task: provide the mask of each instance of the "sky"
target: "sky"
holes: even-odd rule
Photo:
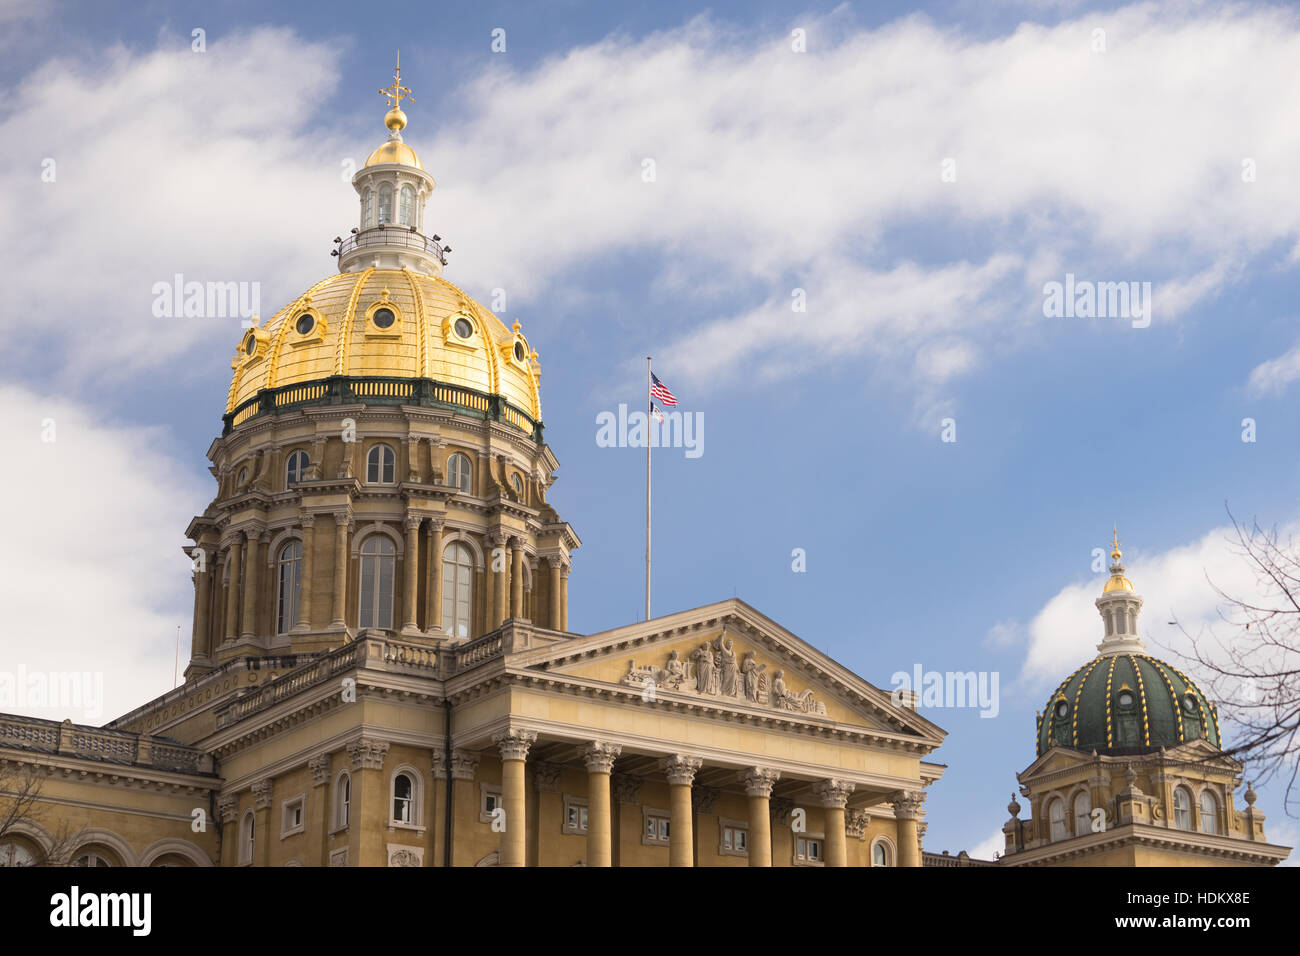
[[[184,529],[216,491],[204,455],[220,427],[239,319],[155,317],[153,286],[174,278],[258,283],[264,318],[335,269],[330,242],[357,218],[348,172],[384,139],[380,96],[400,46],[410,142],[438,182],[426,217],[453,248],[445,276],[485,304],[504,289],[503,321],[518,321],[540,355],[546,438],[562,464],[549,499],[583,539],[570,580],[570,628],[589,633],[643,617],[643,452],[597,444],[597,415],[643,401],[645,355],[705,431],[700,455],[669,447],[655,452],[655,615],[738,596],[878,686],[913,668],[999,675],[997,716],[955,706],[922,711],[950,734],[933,758],[949,768],[928,795],[927,849],[992,856],[1016,777],[1034,758],[1035,713],[1103,636],[1093,601],[1106,577],[1095,557],[1117,524],[1149,651],[1185,665],[1186,633],[1222,632],[1215,586],[1248,596],[1255,584],[1227,543],[1231,515],[1288,532],[1297,526],[1300,254],[1300,14],[1286,5],[1201,3],[679,4],[384,4],[384,16],[356,17],[354,4],[0,2],[0,218],[10,224],[0,325],[0,445],[16,465],[0,472],[12,546],[0,550],[6,612],[0,667],[103,672],[102,713],[70,716],[103,722],[172,687],[177,639],[188,649],[192,595]],[[1140,314],[1050,314],[1050,283],[1133,283]],[[1258,788],[1271,841],[1295,845],[1300,832],[1277,781]],[[68,713],[14,705],[3,709],[60,718]]]

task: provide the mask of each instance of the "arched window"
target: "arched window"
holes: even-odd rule
[[[1081,792],[1075,797],[1073,806],[1074,814],[1075,836],[1085,835],[1091,831],[1091,825],[1090,814],[1092,809],[1090,795],[1086,792]]]
[[[336,830],[349,826],[350,800],[350,776],[344,771],[337,779],[335,789],[335,809],[334,816]]]
[[[524,487],[521,477],[517,474],[511,475],[511,485],[515,492],[516,498],[522,503],[524,499]]]
[[[473,561],[469,548],[461,542],[451,542],[444,551],[443,559],[442,626],[445,635],[468,639],[471,625]]]
[[[447,484],[465,493],[470,493],[472,488],[472,470],[469,458],[465,454],[455,453],[449,457],[447,464]]]
[[[17,841],[8,840],[0,843],[0,867],[21,867],[34,866],[36,861],[35,856],[27,847]]]
[[[390,483],[394,482],[395,464],[395,455],[391,447],[385,444],[377,444],[370,449],[367,458],[367,482],[374,483]]]
[[[1218,802],[1214,794],[1207,790],[1202,792],[1199,799],[1200,831],[1209,834],[1218,834]]]
[[[360,601],[358,627],[392,630],[395,548],[392,541],[383,534],[374,534],[367,538],[361,548],[360,569]]]
[[[1173,795],[1174,809],[1174,823],[1177,828],[1185,830],[1191,830],[1191,802],[1189,794],[1184,787],[1176,787]]]
[[[393,803],[392,818],[395,823],[411,824],[415,823],[414,809],[414,798],[415,786],[409,773],[403,772],[396,775],[393,782]]]
[[[241,828],[240,849],[240,863],[252,863],[254,857],[255,837],[255,814],[250,810],[244,815]]]
[[[300,541],[292,540],[282,547],[278,556],[278,573],[276,634],[286,634],[297,622],[301,579],[302,546]]]
[[[304,479],[309,463],[308,455],[303,451],[299,450],[292,453],[287,460],[286,469],[286,488],[299,481]]]
[[[374,202],[373,191],[367,187],[363,195],[362,216],[362,228],[368,228],[374,225]]]
[[[106,850],[98,846],[91,846],[80,851],[75,855],[72,866],[80,867],[114,867],[116,863]]]
[[[882,840],[878,840],[872,847],[872,866],[879,867],[888,867],[890,863],[889,850],[887,844]]]
[[[378,210],[379,216],[378,223],[385,224],[392,222],[393,202],[393,196],[392,187],[386,184],[380,187],[379,192],[379,203]]]
[[[1056,798],[1049,803],[1048,814],[1051,841],[1065,840],[1069,835],[1066,829],[1064,806],[1064,800]]]
[[[403,186],[400,191],[399,210],[399,224],[409,226],[415,224],[413,216],[414,210],[414,192],[410,186]]]

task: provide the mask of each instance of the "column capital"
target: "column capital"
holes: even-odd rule
[[[847,835],[861,840],[865,837],[870,818],[866,809],[856,808],[846,810],[845,826]]]
[[[795,806],[794,799],[785,797],[774,797],[770,799],[769,806],[770,815],[775,822],[781,825],[786,825]]]
[[[637,795],[644,781],[641,777],[625,773],[614,773],[611,779],[612,786],[616,797],[620,804],[630,804],[635,805],[637,801]]]
[[[908,819],[915,820],[920,817],[924,800],[924,794],[919,791],[900,791],[895,792],[890,799],[897,819]]]
[[[488,536],[489,541],[495,547],[504,547],[512,536],[506,531],[498,528],[489,531]]]
[[[561,765],[547,762],[537,762],[533,764],[534,786],[538,792],[556,792],[558,776],[563,769]]]
[[[451,775],[453,780],[473,780],[476,772],[480,757],[477,753],[454,749],[451,756]],[[441,780],[446,780],[446,750],[440,746],[436,746],[431,749],[431,764],[434,777]]]
[[[309,759],[308,764],[313,780],[313,786],[324,786],[328,781],[332,763],[330,754],[324,753]]]
[[[418,530],[423,520],[423,515],[408,512],[404,518],[404,529],[407,533]]]
[[[273,782],[269,779],[264,779],[253,784],[252,789],[255,799],[255,808],[259,810],[270,808],[272,802]]]
[[[850,782],[834,778],[830,778],[813,783],[812,790],[824,808],[845,808],[849,797],[855,789],[855,785]]]
[[[666,774],[670,785],[691,785],[697,772],[703,764],[703,758],[682,754],[677,754],[661,759],[660,765]]]
[[[564,563],[563,558],[559,555],[546,555],[545,560],[552,569],[560,569]]]
[[[440,531],[444,528],[446,520],[446,516],[441,514],[428,516],[431,531]]]
[[[223,824],[230,824],[234,823],[237,817],[238,803],[238,798],[232,794],[230,795],[223,795],[219,797],[216,804],[218,816]]]
[[[380,769],[389,748],[389,742],[375,738],[362,737],[347,745],[346,749],[351,759],[353,770],[372,769]]]
[[[499,748],[502,760],[524,761],[531,746],[536,740],[538,735],[535,731],[523,729],[512,729],[492,735],[492,740]]]
[[[342,509],[331,512],[336,524],[341,526],[345,525],[350,528],[353,522],[352,513],[350,509]]]
[[[313,513],[303,513],[300,517],[300,523],[303,528],[309,529],[314,527],[316,515]]]
[[[588,773],[610,773],[615,761],[621,753],[622,745],[599,741],[592,741],[583,748],[582,754]]]
[[[780,778],[780,772],[775,769],[755,766],[738,773],[738,777],[744,784],[747,796],[769,798],[774,785]]]
[[[720,789],[696,784],[691,787],[692,801],[695,812],[699,814],[709,814],[713,812],[713,808],[720,793]]]

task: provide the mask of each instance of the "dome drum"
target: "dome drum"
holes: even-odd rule
[[[333,376],[323,379],[263,389],[223,416],[223,438],[244,423],[264,415],[277,415],[311,406],[334,405],[405,405],[446,409],[462,414],[508,425],[522,432],[538,443],[543,443],[543,424],[501,396],[462,386],[425,378],[406,378],[386,376]]]

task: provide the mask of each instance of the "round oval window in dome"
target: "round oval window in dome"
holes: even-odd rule
[[[374,313],[372,320],[376,327],[382,329],[386,329],[392,326],[395,321],[395,315],[392,310],[385,308],[381,308]]]
[[[250,334],[245,341],[245,348],[246,354],[250,356],[254,353],[256,346],[256,341],[254,336]]]
[[[514,354],[517,361],[523,362],[525,355],[524,349],[522,343],[516,342],[514,346]]]
[[[1055,707],[1055,713],[1058,718],[1062,718],[1066,716],[1068,712],[1068,703],[1064,700],[1059,700]]]
[[[1132,692],[1128,690],[1122,690],[1118,696],[1118,703],[1120,707],[1126,708],[1133,707],[1134,699]]]
[[[315,323],[314,317],[309,313],[304,313],[296,319],[295,327],[298,333],[302,335],[306,335],[310,333],[314,327]]]
[[[459,318],[454,322],[454,329],[457,335],[463,339],[467,339],[471,337],[473,330],[471,323],[467,319]]]

